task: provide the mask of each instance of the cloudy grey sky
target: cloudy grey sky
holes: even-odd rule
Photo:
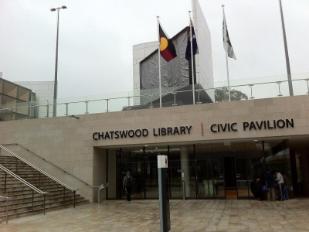
[[[132,45],[140,43],[155,40],[157,36],[156,15],[160,15],[162,25],[170,37],[187,25],[188,19],[187,12],[191,6],[190,0],[64,0],[0,0],[0,70],[6,79],[13,81],[53,80],[54,74],[55,41],[56,31],[56,14],[49,11],[50,8],[65,4],[69,8],[61,12],[61,19],[59,54],[59,98],[79,96],[102,96],[112,92],[123,92],[133,90]],[[226,80],[224,53],[222,42],[222,17],[221,4],[225,3],[228,27],[236,55],[238,59],[230,62],[231,76],[232,80],[244,79],[263,80],[278,78],[285,78],[285,63],[278,0],[199,0],[211,30],[215,81],[218,82]],[[287,31],[292,72],[294,77],[302,77],[309,73],[308,55],[309,51],[309,13],[309,0],[283,0]]]

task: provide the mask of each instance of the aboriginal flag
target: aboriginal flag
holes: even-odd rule
[[[159,32],[160,52],[161,56],[168,62],[177,56],[175,47],[173,43],[165,34],[159,23]]]

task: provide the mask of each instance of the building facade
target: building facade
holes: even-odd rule
[[[298,96],[245,101],[204,104],[136,110],[87,115],[75,117],[10,121],[0,123],[0,130],[7,133],[0,133],[0,143],[12,149],[17,146],[26,148],[32,153],[20,151],[20,155],[70,186],[74,186],[86,199],[97,201],[97,190],[95,186],[108,183],[108,188],[103,197],[109,199],[124,199],[122,180],[126,171],[131,171],[134,180],[133,199],[152,199],[158,197],[156,156],[161,153],[169,156],[169,195],[174,199],[186,197],[195,199],[214,198],[252,198],[250,183],[254,178],[263,176],[266,171],[281,171],[285,177],[291,196],[309,196],[309,148],[308,144],[309,134],[309,96]]]
[[[140,62],[143,60],[152,53],[158,48],[158,41],[152,41],[154,42],[149,42],[138,44],[133,46],[133,87],[134,95],[136,96],[140,96],[141,94],[141,89],[140,82],[141,84],[140,71]],[[134,98],[134,105],[139,105],[140,103],[140,98]]]
[[[25,87],[9,81],[2,78],[0,78],[0,120],[10,120],[36,117],[37,113],[34,108],[31,108],[32,103],[35,103],[36,99],[35,93],[31,90]]]
[[[171,38],[175,47],[177,54],[175,58],[168,62],[166,61],[160,56],[160,69],[161,79],[162,99],[163,105],[178,104],[184,105],[185,104],[192,104],[192,84],[194,80],[196,92],[195,93],[197,101],[203,103],[208,103],[213,101],[214,97],[213,98],[214,90],[206,90],[202,83],[208,82],[208,88],[213,87],[213,75],[206,75],[202,76],[196,63],[197,59],[201,56],[200,52],[193,57],[195,57],[193,62],[194,66],[193,79],[192,76],[192,62],[186,59],[186,49],[188,45],[188,38],[190,31],[190,27],[186,27]],[[159,80],[158,51],[157,49],[140,61],[139,65],[140,85],[140,94],[141,92],[140,102],[142,105],[146,105],[150,103],[154,105],[159,105]],[[203,47],[204,45],[199,46]]]
[[[184,28],[171,38],[176,50],[177,56],[168,63],[160,56],[160,65],[162,100],[163,104],[167,105],[172,102],[173,105],[186,104],[192,104],[192,83],[194,83],[196,91],[196,102],[203,103],[215,102],[214,82],[212,57],[211,38],[210,31],[206,20],[198,2],[194,0],[193,15],[193,24],[196,34],[196,38],[198,46],[198,51],[195,55],[193,61],[193,66],[191,60],[186,60],[186,50],[188,45],[188,38],[190,34],[190,26]],[[133,47],[133,64],[134,90],[136,95],[141,97],[135,99],[135,102],[142,105],[159,105],[159,73],[158,50],[158,41],[140,44]],[[194,71],[192,75],[192,68]]]

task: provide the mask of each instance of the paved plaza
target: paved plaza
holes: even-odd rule
[[[309,200],[297,200],[293,199],[285,202],[263,202],[252,200],[185,200],[187,201],[175,200],[171,201],[171,231],[183,232],[202,231],[231,232],[238,231],[249,232],[247,231],[265,232],[302,232],[309,231]],[[49,212],[45,215],[37,215],[11,220],[8,225],[0,224],[0,231],[4,232],[94,232],[98,231],[115,232],[150,232],[159,231],[159,214],[158,201],[154,200],[142,200],[129,202],[123,201],[105,201],[101,205],[91,204],[80,206],[75,209],[71,208],[57,211]]]

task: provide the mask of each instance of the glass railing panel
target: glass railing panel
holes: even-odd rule
[[[49,111],[50,113],[49,105],[40,105],[35,107],[37,117],[40,118],[45,118],[49,117]]]
[[[29,106],[29,118],[38,118],[39,106],[37,105],[33,105]]]
[[[128,107],[130,107],[129,103],[131,102],[129,98],[127,97],[122,97],[120,98],[113,98],[108,101],[108,112],[113,112],[120,111],[128,109]]]
[[[57,104],[57,112],[56,110],[57,114],[57,117],[66,116],[66,109],[65,104]],[[51,110],[50,117],[53,117],[53,106],[52,104],[50,108]]]
[[[191,87],[187,87],[189,88],[178,90],[172,91],[163,99],[168,101],[164,105],[172,106],[187,105],[194,103],[193,102],[193,98],[192,89]],[[197,96],[197,91],[196,94]]]
[[[102,100],[98,100],[90,101],[88,103],[88,113],[91,114],[98,113],[102,113],[107,112],[107,101],[103,99]]]
[[[250,84],[242,86],[238,86],[232,87],[232,90],[235,90],[235,94],[238,95],[243,95],[243,94],[247,96],[248,100],[258,99],[267,98],[277,97],[279,95],[278,86],[276,83],[270,83],[268,84]],[[281,91],[282,93],[283,89],[283,86],[281,86]],[[242,99],[234,99],[237,100],[242,100],[245,98],[240,98]],[[281,97],[283,94],[281,93]]]
[[[140,93],[140,105],[152,105],[159,104],[159,100],[160,96],[159,93],[159,89],[150,89],[146,90],[141,90]]]
[[[144,90],[136,90],[129,92],[124,92],[116,94],[110,94],[105,96],[79,97],[62,99],[58,99],[57,112],[57,116],[78,115],[119,111],[128,110],[152,108],[160,107],[160,97],[158,88]],[[231,101],[282,97],[283,96],[289,96],[289,89],[286,77],[280,76],[275,77],[263,78],[248,80],[231,80]],[[6,114],[11,114],[12,117],[5,117],[9,119],[53,117],[53,106],[51,103],[48,108],[44,103],[40,105],[38,102],[24,103],[18,103],[14,101],[7,101],[0,108],[6,108]],[[183,87],[162,87],[162,107],[168,107],[193,104],[192,86],[188,85]],[[214,95],[216,102],[228,101],[228,89],[224,81],[218,87],[210,89],[203,89],[200,84],[195,85],[195,104],[211,103]],[[309,79],[303,75],[301,79],[293,79],[293,85],[294,95],[307,95],[309,91]],[[18,117],[13,116],[17,113]]]
[[[16,111],[15,112],[22,115],[27,115],[29,114],[30,106],[31,105],[25,104],[18,104],[16,108]]]
[[[87,106],[86,102],[72,102],[74,103],[65,104],[67,115],[82,115],[87,114]]]
[[[131,104],[134,106],[140,106],[141,105],[140,96],[138,95],[133,95],[131,99]]]
[[[48,106],[47,111],[48,109],[47,116],[49,117],[53,117],[53,105],[52,104],[48,104]]]
[[[305,80],[293,81],[293,85],[294,95],[308,95],[309,93],[309,79]]]

